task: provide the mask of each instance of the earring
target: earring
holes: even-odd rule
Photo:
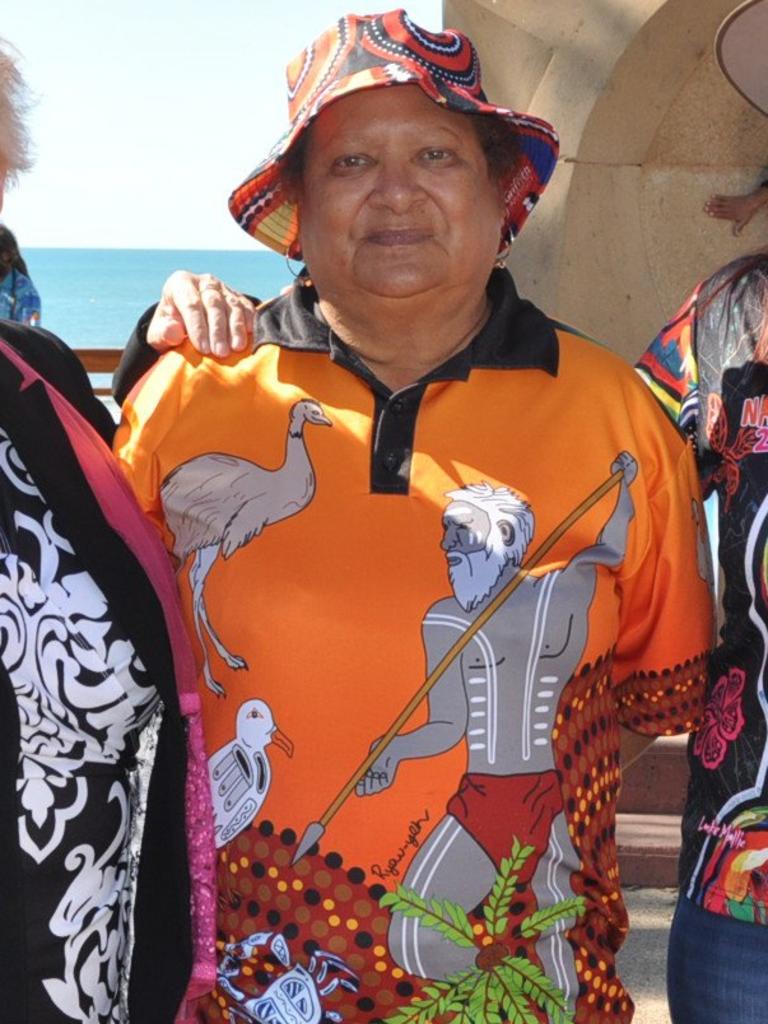
[[[292,257],[289,253],[285,253],[285,261],[289,272],[294,279],[295,283],[302,287],[307,287],[312,286],[312,281],[307,267],[297,258]],[[297,271],[291,263],[295,260],[300,265]]]
[[[508,242],[497,254],[496,258],[493,265],[495,269],[504,269],[511,250],[511,247]]]

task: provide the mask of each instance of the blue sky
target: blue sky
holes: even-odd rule
[[[0,33],[22,53],[22,69],[37,101],[30,120],[37,164],[7,195],[2,219],[17,233],[21,246],[175,248],[250,248],[254,243],[231,221],[225,203],[230,190],[261,160],[286,124],[284,64],[347,9],[344,0],[295,0],[291,3],[260,0],[22,0],[3,4]],[[416,22],[433,31],[442,27],[441,0],[413,0],[406,7]],[[376,13],[387,5],[353,3],[355,13]]]

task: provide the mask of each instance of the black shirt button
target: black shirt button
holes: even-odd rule
[[[385,454],[383,461],[385,468],[390,472],[395,472],[399,467],[401,463],[401,457],[396,451],[390,451]]]
[[[399,415],[404,411],[405,407],[405,403],[402,398],[397,398],[392,401],[390,406],[391,410],[394,414]]]

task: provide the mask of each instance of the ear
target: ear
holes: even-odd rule
[[[515,542],[516,532],[512,523],[508,520],[501,520],[498,524],[505,546],[512,546]]]
[[[300,234],[291,244],[286,254],[286,258],[288,261],[293,260],[303,262],[303,256],[301,246]],[[296,271],[291,271],[295,275]]]

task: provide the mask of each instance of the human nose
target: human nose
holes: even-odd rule
[[[414,202],[421,198],[421,189],[416,177],[415,169],[407,161],[395,160],[381,162],[374,193],[374,200],[380,205],[385,206],[396,212],[408,210]]]

